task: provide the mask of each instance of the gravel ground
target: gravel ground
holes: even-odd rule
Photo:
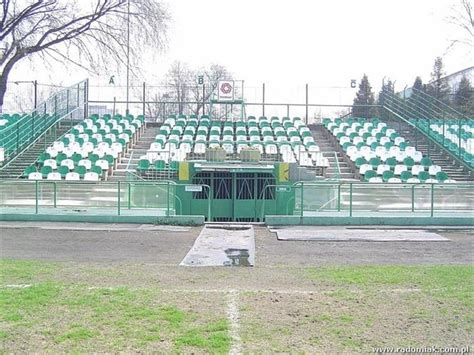
[[[155,227],[135,225],[121,226],[117,225],[69,224],[10,224],[0,225],[1,256],[5,258],[59,261],[123,263],[133,262],[166,265],[178,265],[192,246],[202,227]],[[474,239],[470,230],[446,230],[437,232],[451,242],[354,242],[278,241],[275,234],[270,232],[266,227],[255,227],[256,243],[256,267],[337,265],[396,264],[468,264],[473,262]]]

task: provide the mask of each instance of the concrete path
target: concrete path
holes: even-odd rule
[[[182,266],[253,266],[255,258],[255,245],[254,228],[250,225],[206,225],[201,231],[193,246],[181,263]]]

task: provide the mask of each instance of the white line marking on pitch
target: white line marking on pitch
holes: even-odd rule
[[[11,284],[3,286],[3,288],[28,288],[32,286],[31,284]]]
[[[239,332],[240,328],[240,319],[239,308],[238,304],[239,292],[235,290],[231,290],[227,296],[228,303],[227,304],[227,313],[230,324],[231,348],[229,354],[235,355],[237,354],[241,354],[242,350],[242,345],[240,336]]]

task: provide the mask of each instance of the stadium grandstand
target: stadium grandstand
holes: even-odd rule
[[[347,105],[349,114],[312,120],[308,116],[309,103],[298,105],[307,111],[305,116],[265,116],[265,103],[246,105],[242,92],[244,85],[227,99],[228,90],[233,90],[234,81],[222,83],[210,101],[201,104],[208,114],[196,112],[189,102],[190,113],[167,113],[152,120],[147,114],[144,100],[142,110],[117,112],[115,102],[90,100],[88,80],[61,90],[29,112],[3,114],[0,123],[2,207],[6,212],[42,215],[68,213],[72,210],[87,211],[93,214],[109,213],[115,217],[126,215],[132,221],[134,213],[171,218],[187,217],[211,221],[238,221],[245,222],[294,220],[298,216],[300,222],[339,216],[352,218],[359,213],[383,218],[412,213],[424,217],[462,215],[471,211],[474,155],[474,122],[445,104],[441,105],[428,95],[410,91],[411,98],[418,98],[417,105],[403,94],[383,92],[383,105],[366,107],[367,117],[357,117],[352,114],[353,105]]]

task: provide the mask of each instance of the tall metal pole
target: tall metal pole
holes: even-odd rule
[[[262,86],[262,116],[265,116],[265,83],[263,83]]]
[[[126,82],[127,80],[126,87],[126,115],[130,114],[129,113],[129,81],[130,61],[130,0],[128,0],[127,3],[127,67]]]
[[[308,84],[306,84],[305,87],[305,116],[306,122],[304,123],[308,124],[308,102],[309,104],[308,99]]]

